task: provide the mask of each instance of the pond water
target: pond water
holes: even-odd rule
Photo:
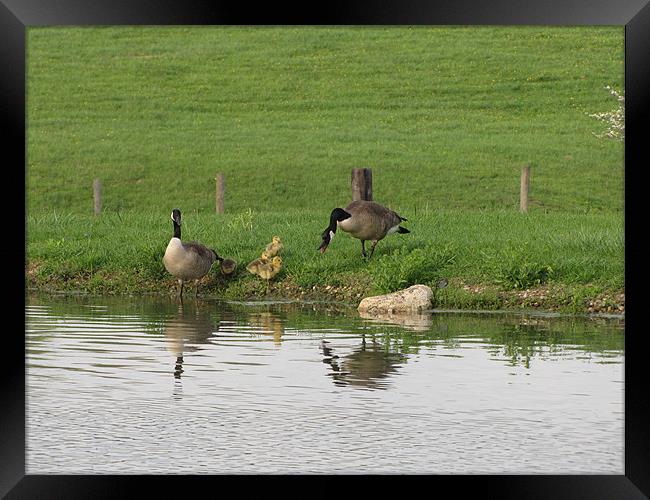
[[[26,474],[243,474],[324,474],[624,474],[624,319],[568,317],[538,314],[444,312],[408,317],[364,318],[351,306],[315,304],[186,300],[182,306],[171,298],[131,297],[125,298],[29,295],[26,308]]]

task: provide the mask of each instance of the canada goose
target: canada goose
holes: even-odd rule
[[[372,241],[371,250],[368,258],[372,257],[377,243],[387,235],[396,232],[403,234],[411,232],[399,224],[407,220],[391,210],[373,201],[358,200],[350,203],[344,209],[336,208],[331,212],[329,225],[322,234],[322,243],[319,249],[321,253],[325,252],[335,234],[338,227],[344,231],[350,233],[353,237],[361,240],[362,256],[366,258],[365,241]]]
[[[167,271],[178,279],[179,285],[179,291],[178,296],[182,299],[184,281],[195,280],[195,297],[197,294],[199,280],[208,273],[212,265],[216,260],[223,261],[224,259],[217,255],[215,251],[198,242],[181,242],[181,213],[179,209],[173,209],[171,216],[173,223],[174,231],[173,235],[168,244],[163,259],[163,263]]]
[[[279,237],[280,236],[273,236],[272,242],[267,245],[265,250],[267,254],[271,257],[276,256],[283,249],[283,245]]]

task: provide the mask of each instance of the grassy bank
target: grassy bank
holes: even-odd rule
[[[436,307],[493,309],[523,307],[579,312],[589,311],[620,312],[624,302],[624,242],[622,217],[615,214],[523,214],[507,211],[469,211],[457,210],[421,211],[408,217],[411,234],[390,236],[378,244],[373,260],[366,262],[361,258],[359,241],[341,232],[324,255],[319,254],[320,233],[328,223],[328,212],[291,210],[283,213],[249,212],[220,215],[190,212],[185,214],[183,239],[199,240],[216,249],[220,255],[235,259],[239,265],[235,275],[226,279],[215,269],[203,280],[201,292],[207,295],[229,298],[280,296],[330,299],[356,303],[366,295],[389,292],[417,283],[433,285],[442,277],[449,279],[448,287],[436,291]],[[161,259],[171,234],[171,221],[167,215],[120,212],[97,217],[68,214],[29,215],[27,220],[28,242],[27,286],[39,290],[73,290],[91,293],[174,293],[175,281],[164,269]],[[276,233],[284,240],[283,268],[268,290],[262,281],[245,270],[245,265],[257,256]]]
[[[447,277],[450,286],[435,292],[438,307],[493,309],[515,307],[614,312],[624,307],[623,142],[598,137],[607,126],[589,115],[614,109],[618,103],[604,87],[623,90],[624,34],[623,27],[453,27],[32,27],[27,30],[27,286],[42,290],[73,290],[94,293],[169,293],[174,284],[160,261],[171,232],[170,210],[178,206],[184,213],[184,238],[200,240],[241,264],[237,274],[228,280],[213,272],[204,280],[204,294],[234,298],[263,296],[268,290],[244,268],[276,233],[285,241],[284,268],[267,292],[271,295],[357,301],[364,296]],[[373,197],[407,217],[410,235],[395,235],[380,243],[370,264],[360,260],[360,242],[341,234],[323,256],[316,252],[331,209],[350,200],[350,170],[354,167],[373,168]],[[520,168],[531,163],[530,213],[518,214]],[[215,173],[225,173],[225,215],[214,215]],[[103,212],[93,218],[92,180],[97,177],[103,183]]]

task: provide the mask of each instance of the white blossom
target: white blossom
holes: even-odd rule
[[[624,140],[625,133],[624,114],[624,107],[625,97],[609,85],[605,87],[611,95],[615,97],[617,101],[617,108],[611,111],[591,114],[589,116],[604,122],[607,124],[607,129],[604,133],[598,134],[594,133],[595,136],[599,138],[608,138],[616,140]]]

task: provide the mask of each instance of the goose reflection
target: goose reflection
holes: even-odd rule
[[[330,374],[336,385],[375,389],[386,389],[389,376],[397,372],[398,367],[406,361],[406,356],[400,353],[390,351],[384,346],[377,344],[374,340],[368,344],[362,335],[362,343],[349,354],[341,356],[335,355],[335,350],[328,341],[321,341],[321,348],[323,355],[323,362],[329,365],[332,370]]]
[[[272,336],[275,345],[280,345],[283,333],[284,333],[284,320],[279,316],[269,311],[251,313],[248,320],[250,325],[260,330],[259,333]]]
[[[194,308],[181,305],[178,308],[177,316],[171,320],[167,321],[164,327],[164,332],[167,350],[176,357],[176,361],[174,371],[174,377],[180,379],[183,372],[183,357],[185,353],[199,350],[201,348],[197,344],[207,343],[214,330],[214,324],[208,312],[204,310],[202,312],[196,305]]]

